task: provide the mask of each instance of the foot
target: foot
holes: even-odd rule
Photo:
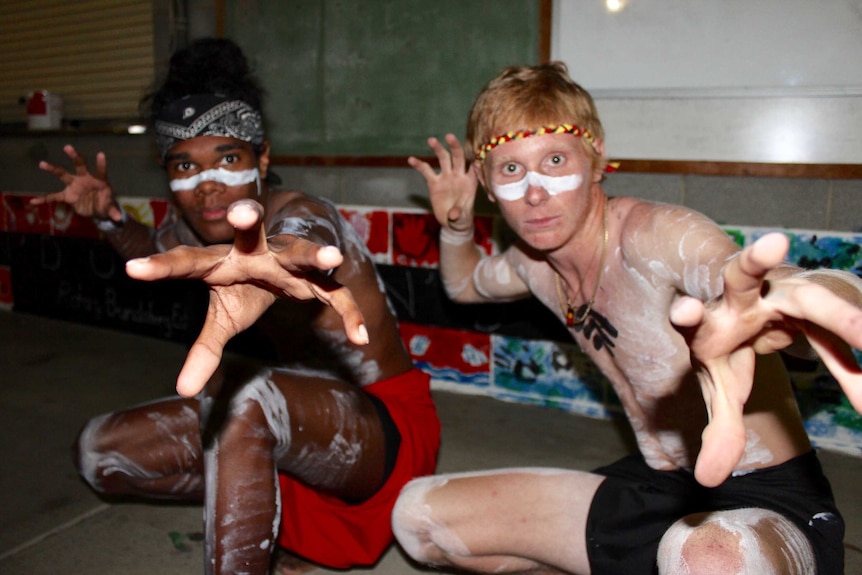
[[[298,575],[315,570],[317,566],[279,548],[274,555],[273,564],[271,575]]]

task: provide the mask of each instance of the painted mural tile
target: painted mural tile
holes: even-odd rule
[[[747,244],[747,233],[741,229],[734,227],[723,227],[724,230],[738,246],[743,247]]]
[[[440,227],[432,213],[422,213],[396,212],[392,214],[393,219],[392,244],[393,264],[417,267],[436,267],[439,262],[438,236]]]
[[[390,244],[390,213],[384,210],[356,207],[340,207],[339,210],[341,214],[353,227],[366,246],[376,262],[386,264],[391,263]]]
[[[481,215],[476,215],[474,218],[474,243],[489,256],[499,252],[500,239],[499,236],[504,226],[502,219],[497,217]]]
[[[153,225],[157,230],[163,224],[170,210],[172,205],[168,200],[162,199],[149,199],[150,211],[152,213],[153,221]]]
[[[394,264],[415,267],[437,267],[439,263],[439,236],[440,226],[433,214],[425,212],[411,212],[397,211],[392,213],[392,260]],[[498,219],[493,216],[477,215],[474,219],[474,241],[486,254],[490,255],[499,252],[498,228]]]
[[[45,204],[36,206],[30,204],[30,199],[37,196],[30,194],[16,194],[4,193],[2,199],[4,206],[4,229],[11,232],[28,233],[50,235],[51,231],[51,205]]]
[[[432,376],[435,381],[461,384],[465,386],[486,388],[490,382],[491,337],[486,334],[401,322],[399,326],[401,336],[416,366]]]
[[[51,218],[51,234],[55,236],[75,237],[95,239],[100,238],[100,232],[91,218],[78,215],[71,206],[65,203],[60,202],[48,204]]]
[[[611,417],[612,403],[608,401],[609,387],[605,378],[591,360],[579,350],[575,344],[523,339],[493,335],[493,379],[492,394],[505,399],[517,399],[530,403],[558,408],[595,417]]]
[[[826,410],[820,411],[806,418],[805,423],[805,428],[814,446],[820,448],[833,450],[856,456],[862,456],[862,426],[859,422],[860,417],[845,398],[843,406],[837,411],[833,410]],[[836,423],[836,419],[842,420],[846,418],[853,419],[853,422]]]
[[[122,197],[117,200],[128,215],[143,224],[151,227],[155,227],[155,220],[153,208],[150,199],[144,198]]]
[[[858,275],[862,275],[862,235],[820,235],[808,233],[787,233],[790,240],[790,246],[787,259],[805,269],[828,268],[840,269],[852,272]]]

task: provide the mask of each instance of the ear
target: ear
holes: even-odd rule
[[[485,174],[482,168],[483,164],[478,160],[473,160],[471,167],[475,173],[478,181],[486,192],[487,197],[491,202],[495,203],[496,199],[491,192],[489,188],[486,184]]]
[[[270,143],[265,139],[260,146],[260,152],[258,158],[258,167],[260,174],[260,179],[263,180],[266,178],[268,172],[268,168],[270,164]]]
[[[593,173],[593,183],[599,183],[604,179],[605,175],[604,168],[607,162],[606,157],[605,145],[604,141],[600,139],[595,139],[592,144],[594,149],[599,156],[598,161],[594,164]]]

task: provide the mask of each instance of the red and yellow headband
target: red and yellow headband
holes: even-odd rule
[[[571,134],[577,137],[582,137],[595,147],[594,137],[588,130],[573,124],[563,123],[561,124],[549,125],[533,130],[524,129],[499,135],[491,138],[477,148],[475,152],[477,158],[480,162],[484,160],[488,153],[495,148],[505,143],[515,140],[533,136],[552,134],[562,134],[566,133]],[[608,173],[616,171],[619,166],[619,162],[608,162],[604,171]]]
[[[488,153],[495,148],[510,141],[538,135],[557,134],[568,133],[573,135],[582,137],[592,144],[594,139],[591,133],[587,130],[575,125],[563,123],[565,124],[548,125],[534,130],[519,130],[514,132],[510,132],[490,138],[476,149],[476,156],[480,161],[484,160]]]

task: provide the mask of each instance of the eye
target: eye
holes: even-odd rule
[[[566,160],[565,156],[561,154],[553,154],[548,161],[550,165],[556,167],[564,165]]]
[[[517,175],[521,172],[521,168],[519,164],[512,162],[502,165],[502,176],[513,176]]]
[[[239,156],[235,154],[227,154],[229,155],[225,155],[222,159],[222,163],[225,164],[230,165],[239,162]]]
[[[191,171],[195,165],[191,162],[178,162],[174,167],[175,171],[183,173]]]

